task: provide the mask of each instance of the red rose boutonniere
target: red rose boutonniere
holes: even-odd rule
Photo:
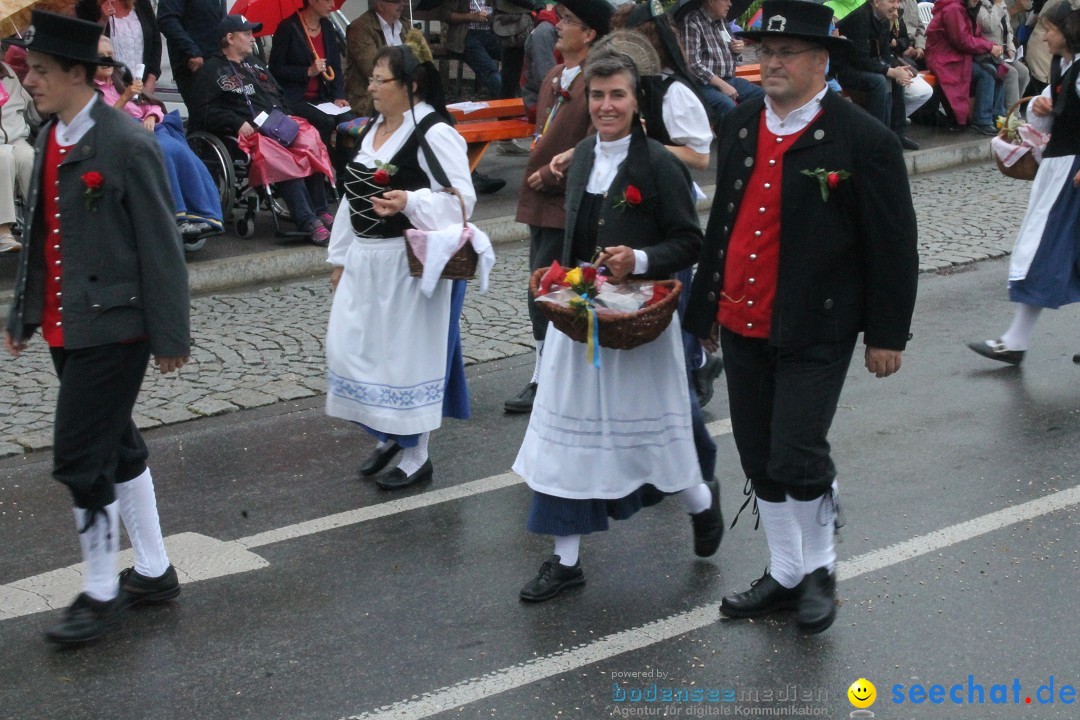
[[[379,186],[385,186],[389,185],[391,177],[398,171],[398,167],[389,163],[383,163],[382,161],[376,160],[375,162],[377,169],[373,174],[372,181]]]
[[[84,199],[86,207],[88,211],[96,211],[96,205],[102,194],[102,187],[104,182],[104,178],[102,174],[96,171],[90,171],[81,175],[81,179],[85,187],[84,194]]]
[[[638,206],[642,201],[641,191],[635,186],[631,184],[626,187],[621,198],[614,203],[613,207],[622,209],[628,206],[633,207]]]
[[[823,201],[827,203],[830,190],[834,190],[839,186],[841,182],[847,179],[852,175],[848,170],[836,170],[832,171],[822,168],[818,168],[813,170],[806,169],[802,170],[802,174],[818,180]]]

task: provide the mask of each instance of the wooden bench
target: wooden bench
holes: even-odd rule
[[[474,170],[483,156],[491,142],[533,137],[536,125],[528,120],[522,99],[516,98],[471,103],[467,113],[464,109],[453,107],[448,108],[457,122],[455,128],[467,143],[470,170]]]
[[[760,63],[737,66],[735,75],[755,84],[761,85]],[[920,75],[932,88],[936,88],[936,79],[934,75],[928,71],[921,71]]]

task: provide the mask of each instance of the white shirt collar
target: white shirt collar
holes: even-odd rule
[[[400,38],[402,30],[402,23],[398,19],[392,27],[386,20],[376,13],[377,18],[388,46],[398,46],[402,44]]]
[[[55,141],[64,146],[70,146],[79,142],[83,137],[95,124],[90,115],[90,111],[97,99],[98,95],[95,91],[89,102],[75,116],[70,124],[66,124],[57,117]]]
[[[594,151],[594,162],[586,188],[587,192],[597,194],[606,192],[617,174],[619,166],[627,156],[632,134],[618,140],[606,142],[601,140],[598,133]]]
[[[769,131],[780,136],[789,135],[803,130],[817,115],[820,110],[822,99],[829,88],[825,87],[803,106],[791,112],[782,120],[778,116],[773,109],[772,100],[766,95],[765,100],[766,123]]]

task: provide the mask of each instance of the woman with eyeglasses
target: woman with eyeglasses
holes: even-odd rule
[[[408,228],[433,231],[461,225],[463,212],[470,216],[477,197],[471,184],[465,140],[450,126],[438,73],[425,46],[385,47],[377,53],[368,88],[377,114],[358,136],[356,157],[348,164],[344,181],[345,197],[335,217],[328,256],[334,293],[326,340],[328,372],[327,414],[357,423],[377,440],[376,448],[358,470],[363,477],[374,477],[378,487],[390,491],[430,480],[434,473],[428,450],[429,433],[441,426],[442,417],[468,418],[469,407],[458,323],[465,293],[465,281],[439,280],[430,298],[421,292],[421,280],[410,276],[403,236]],[[389,473],[379,475],[400,452],[402,458]],[[457,189],[462,199],[443,191],[445,187]]]
[[[193,252],[202,248],[209,236],[221,233],[223,229],[221,204],[217,188],[206,167],[197,157],[187,144],[181,119],[176,111],[166,115],[164,103],[146,92],[144,83],[135,78],[130,85],[125,85],[123,69],[103,64],[97,69],[94,80],[95,87],[107,103],[132,116],[153,134],[163,155],[176,210],[176,218],[186,252]],[[101,57],[114,59],[114,44],[105,36],[99,39],[98,49]]]
[[[513,468],[533,490],[526,530],[553,537],[553,553],[519,592],[521,601],[542,602],[586,581],[578,554],[582,535],[608,530],[609,518],[624,519],[674,493],[692,520],[695,553],[703,558],[716,553],[723,533],[717,481],[703,482],[696,455],[678,316],[656,340],[628,351],[599,347],[599,369],[586,359],[586,345],[574,341],[553,326],[548,328],[538,388],[527,431]],[[578,143],[567,177],[566,224],[560,262],[568,267],[591,258],[601,248],[599,262],[613,278],[666,279],[695,262],[702,240],[687,168],[658,142],[644,136],[639,116],[640,81],[635,63],[626,54],[599,47],[589,53],[583,76],[590,117],[597,132]]]

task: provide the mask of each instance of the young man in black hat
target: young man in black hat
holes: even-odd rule
[[[541,82],[537,106],[535,138],[519,192],[516,220],[528,225],[530,237],[530,271],[549,265],[562,253],[565,218],[565,176],[557,177],[548,166],[552,158],[572,148],[585,137],[591,125],[581,72],[588,52],[595,42],[609,32],[613,8],[606,0],[564,0],[557,7],[558,18],[556,50],[563,56],[563,63],[553,67]],[[520,393],[504,402],[505,411],[511,413],[531,413],[539,376],[540,361],[548,322],[536,308],[531,297],[526,297],[536,345],[536,360],[531,380]]]
[[[915,301],[918,267],[916,222],[899,140],[883,124],[826,88],[825,71],[831,53],[846,52],[849,42],[829,35],[831,9],[801,0],[768,0],[763,4],[762,29],[741,34],[758,42],[764,98],[740,104],[723,119],[719,133],[717,189],[686,319],[686,327],[706,339],[718,324],[726,371],[733,433],[745,475],[751,480],[770,552],[770,570],[747,591],[723,597],[720,612],[732,617],[750,617],[796,608],[798,627],[810,633],[824,631],[835,619],[834,466],[827,437],[859,332],[864,332],[866,370],[881,378],[899,371]]]
[[[46,637],[56,644],[80,644],[96,638],[117,623],[124,606],[172,599],[181,592],[177,575],[166,554],[159,523],[153,481],[146,465],[148,451],[130,416],[152,353],[162,374],[178,370],[187,360],[190,351],[189,302],[186,266],[162,158],[154,138],[123,113],[98,100],[92,81],[97,66],[113,64],[97,54],[100,25],[34,10],[31,29],[16,43],[28,49],[26,87],[42,116],[54,115],[39,133],[14,299],[4,335],[5,349],[17,357],[39,326],[60,380],[54,429],[53,476],[71,490],[84,563],[82,591]],[[120,517],[124,522],[135,553],[135,567],[116,574]]]

